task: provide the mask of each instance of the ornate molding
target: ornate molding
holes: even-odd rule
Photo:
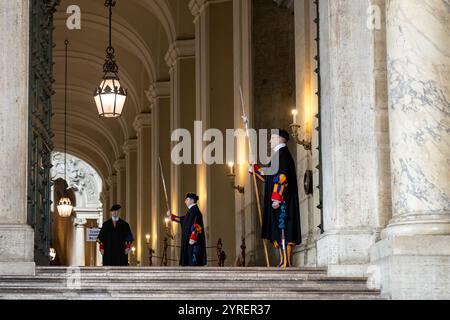
[[[126,141],[123,146],[123,151],[124,151],[126,155],[128,155],[132,152],[137,152],[138,142],[138,140],[136,139],[130,139]]]
[[[133,123],[133,126],[139,137],[139,134],[142,129],[148,128],[151,128],[152,122],[152,118],[153,118],[151,113],[142,113],[137,115]]]
[[[83,227],[86,223],[87,225],[87,219],[83,218],[77,218],[79,217],[75,218],[74,219],[73,223],[75,227]]]
[[[228,2],[233,0],[191,0],[188,5],[192,15],[194,16],[194,23],[196,23],[199,17],[210,4]]]
[[[119,172],[119,171],[123,171],[126,170],[126,160],[124,159],[119,159],[117,160],[116,160],[113,166],[114,166],[115,170]]]
[[[195,58],[195,39],[188,39],[186,40],[176,40],[170,45],[168,50],[165,56],[165,60],[167,64],[172,69],[176,63],[180,59],[191,58]]]
[[[109,177],[106,181],[107,185],[108,183],[109,188],[111,188],[115,186],[117,186],[117,176],[115,175],[113,175]]]
[[[170,98],[170,82],[168,81],[159,81],[151,84],[148,90],[145,91],[148,100],[152,105],[156,103],[158,99],[163,98]]]

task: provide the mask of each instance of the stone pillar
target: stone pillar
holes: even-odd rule
[[[137,149],[138,143],[137,139],[129,139],[124,143],[123,149],[126,155],[126,174],[127,184],[126,203],[126,208],[122,208],[122,215],[125,220],[129,223],[132,231],[133,236],[136,240],[138,239],[137,220],[137,204],[138,200],[137,193],[138,182],[137,175]]]
[[[137,233],[135,237],[136,239],[137,258],[141,263],[141,265],[148,265],[148,261],[146,245],[146,234],[151,234],[155,226],[152,225],[151,198],[152,192],[151,188],[152,174],[151,168],[152,164],[152,130],[151,126],[152,122],[152,115],[149,113],[141,113],[135,118],[134,127],[137,133],[138,142],[137,147],[137,217]]]
[[[115,175],[110,176],[107,181],[109,188],[109,192],[110,208],[106,208],[106,209],[108,213],[107,217],[109,217],[109,211],[112,205],[116,203],[118,198],[117,187],[118,189],[117,182],[117,175],[113,174]]]
[[[386,225],[390,211],[390,192],[388,126],[386,88],[385,36],[383,31],[367,29],[367,1],[320,0],[320,28],[322,103],[321,107],[322,129],[323,211],[325,232],[317,242],[317,257],[319,266],[327,266],[331,275],[350,275],[361,276],[365,274],[370,261],[369,252],[371,246],[378,240],[381,229]]]
[[[194,122],[196,118],[196,112],[195,105],[196,101],[195,90],[195,41],[191,39],[189,40],[178,40],[171,44],[165,58],[167,63],[170,68],[170,81],[171,109],[170,127],[172,132],[177,129],[187,129],[194,139]],[[196,188],[196,174],[197,170],[195,164],[185,164],[177,165],[171,160],[170,175],[170,192],[171,210],[177,214],[183,214],[185,210],[184,199],[185,192],[194,192],[197,190],[200,194],[202,190]],[[176,225],[172,224],[175,233],[178,234]],[[171,148],[177,143],[171,143]]]
[[[73,266],[85,266],[85,225],[87,222],[87,220],[83,218],[75,218],[74,221],[75,232],[74,235],[74,251],[73,249],[74,259],[72,265]]]
[[[317,15],[316,11],[317,7],[314,0],[294,1],[295,23],[295,49],[296,71],[296,108],[298,112],[297,124],[301,125],[300,138],[312,142],[312,150],[308,151],[302,146],[297,146],[297,170],[299,186],[300,213],[302,232],[302,245],[297,247],[294,251],[293,259],[296,266],[315,266],[317,262],[316,242],[320,235],[321,213],[319,207],[320,203],[319,154],[319,132],[314,128],[319,128],[318,109],[318,77],[315,71],[318,66],[316,58],[317,54],[317,27],[314,21]],[[301,183],[307,170],[313,171],[313,195],[306,195]]]
[[[108,219],[109,219],[110,215],[109,211],[111,207],[110,194],[109,190],[105,188],[104,188],[101,194],[101,198],[103,209],[102,222]]]
[[[0,53],[0,69],[2,73],[0,80],[0,84],[3,89],[3,93],[0,98],[0,143],[2,147],[0,157],[0,240],[0,275],[29,275],[34,274],[35,267],[34,260],[34,233],[32,229],[27,223],[27,151],[28,143],[27,139],[28,125],[28,69],[29,47],[28,39],[29,29],[29,10],[28,1],[1,1],[0,6],[0,37],[3,49]]]
[[[246,114],[253,120],[253,111],[252,86],[253,82],[252,65],[252,0],[243,0],[233,2],[234,29],[233,42],[234,52],[233,56],[234,64],[234,128],[243,128],[240,90],[242,89]],[[260,256],[263,260],[264,252],[257,252],[257,244],[261,243],[261,238],[257,226],[258,221],[255,200],[255,195],[253,187],[253,181],[251,177],[248,173],[248,166],[245,162],[248,157],[248,142],[245,140],[235,140],[236,145],[236,149],[235,161],[236,165],[235,170],[237,176],[235,182],[236,185],[244,186],[244,194],[235,193],[235,249],[236,257],[240,259],[242,239],[245,238],[246,248],[246,266],[252,266],[256,265],[256,257]],[[239,264],[242,262],[237,260],[236,263]]]
[[[382,240],[372,248],[371,259],[374,264],[373,285],[381,287],[384,296],[395,299],[450,299],[450,103],[450,41],[450,9],[445,1],[391,0],[387,3],[387,33],[388,79],[392,188],[392,209],[393,217],[388,226],[382,233]]]
[[[114,163],[114,167],[116,171],[117,181],[117,195],[116,202],[120,204],[122,208],[126,208],[126,188],[127,184],[126,175],[126,160],[124,159],[119,159]],[[109,207],[108,210],[110,209]]]
[[[234,129],[235,116],[233,111],[235,90],[234,86],[233,33],[233,1],[225,1],[191,0],[189,4],[196,27],[196,61],[197,119],[202,121],[202,130],[195,131],[197,135],[203,136],[204,132],[211,128],[219,130],[225,138],[227,129]],[[221,237],[227,254],[227,264],[233,264],[235,259],[235,214],[235,190],[231,188],[228,173],[227,160],[224,153],[224,157],[218,164],[207,164],[204,159],[198,168],[197,177],[197,185],[200,198],[200,208],[203,209],[208,246],[214,246]],[[196,143],[196,150],[197,160],[200,160],[203,154],[200,145]],[[208,250],[208,256],[214,255],[216,251]],[[202,142],[204,148],[210,143]],[[232,199],[232,201],[223,201],[223,199]]]
[[[167,207],[162,182],[158,158],[160,158],[163,168],[166,186],[170,202],[170,193],[171,188],[170,181],[171,158],[170,127],[170,82],[154,82],[146,93],[151,106],[152,114],[152,141],[151,145],[152,149],[151,154],[151,182],[152,180],[151,215],[152,226],[151,233],[151,246],[155,251],[155,256],[162,256],[163,240],[165,235],[164,220]],[[158,261],[154,259],[153,263],[156,264]]]

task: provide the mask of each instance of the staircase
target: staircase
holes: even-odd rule
[[[56,267],[37,267],[35,276],[0,276],[0,299],[85,299],[90,300],[121,299],[134,300],[138,299],[191,300],[231,300],[235,299],[252,300],[278,299],[299,300],[306,300],[380,299],[380,292],[376,290],[368,290],[365,278],[353,278],[331,277],[327,275],[327,270],[323,268],[296,268],[285,270],[270,268],[197,268],[162,267],[133,268],[78,268]]]

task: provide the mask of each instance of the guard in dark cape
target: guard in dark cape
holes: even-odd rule
[[[206,241],[204,232],[203,217],[197,205],[197,203],[199,196],[193,193],[188,193],[186,196],[185,203],[188,208],[188,213],[184,216],[177,216],[168,211],[167,214],[170,219],[181,224],[181,229],[182,233],[181,237],[180,266],[204,266],[207,264]]]
[[[119,218],[121,206],[117,204],[111,207],[111,219],[104,222],[97,239],[100,245],[100,251],[103,256],[103,266],[128,266],[128,255],[131,248],[131,245],[134,239],[133,238],[129,224],[125,221]]]
[[[294,160],[286,144],[289,140],[289,133],[282,129],[272,130],[271,140],[270,141],[273,154],[268,168],[263,169],[259,166],[255,165],[255,169],[257,178],[265,183],[263,219],[262,226],[262,238],[271,241],[279,253],[280,261],[278,267],[285,268],[292,266],[292,252],[295,247],[301,244],[301,234],[298,190],[296,170]],[[250,166],[250,173],[253,173],[253,166]]]

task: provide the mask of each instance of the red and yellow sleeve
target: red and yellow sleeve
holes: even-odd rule
[[[263,182],[265,182],[264,172],[260,166],[256,165],[254,165],[254,170],[256,173],[256,177]],[[252,174],[254,173],[250,171],[249,173]]]
[[[272,201],[276,201],[283,202],[283,195],[284,191],[288,184],[287,178],[285,174],[279,174],[274,178],[273,183],[274,181],[274,186],[272,196]]]
[[[181,223],[181,219],[180,217],[173,214],[172,213],[170,217],[171,221],[172,221],[176,222]]]

